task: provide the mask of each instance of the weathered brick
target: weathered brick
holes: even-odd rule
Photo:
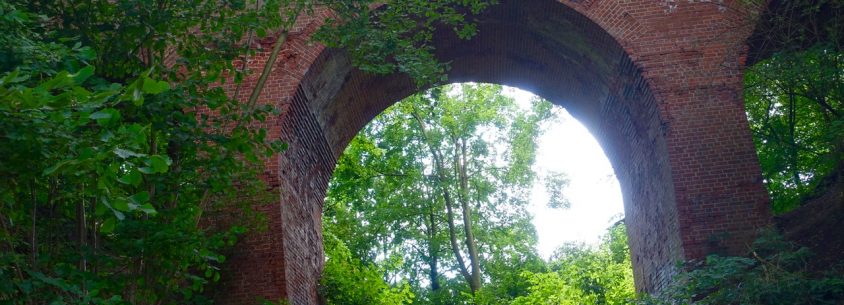
[[[656,292],[668,282],[678,260],[700,258],[713,251],[741,252],[752,239],[756,229],[770,223],[768,203],[742,102],[742,71],[746,53],[745,40],[754,25],[738,3],[713,1],[595,0],[505,0],[479,17],[479,35],[465,42],[445,30],[438,33],[436,44],[439,58],[452,63],[451,82],[471,81],[496,83],[524,88],[564,107],[595,135],[611,162],[622,187],[637,290]],[[266,162],[268,180],[279,191],[279,204],[262,208],[270,220],[269,230],[246,237],[228,263],[226,278],[215,293],[220,304],[250,304],[259,296],[269,299],[288,298],[292,304],[316,304],[316,286],[322,266],[321,211],[327,185],[340,152],[366,123],[394,102],[419,91],[404,75],[374,76],[355,70],[344,52],[325,48],[308,40],[326,12],[321,11],[314,17],[300,19],[286,43],[259,101],[281,107],[283,114],[267,122],[270,134],[288,141],[290,150]],[[259,71],[268,58],[266,52],[260,52],[247,61],[252,70]],[[270,39],[261,42],[265,51],[274,42]],[[239,98],[245,99],[249,90],[242,90]],[[255,78],[246,81],[247,87],[254,86]]]

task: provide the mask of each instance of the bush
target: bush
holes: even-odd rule
[[[671,286],[659,296],[644,298],[639,304],[724,304],[795,305],[804,304],[808,305],[839,304],[844,300],[844,277],[831,271],[826,274],[814,274],[808,270],[808,263],[812,255],[808,249],[786,241],[778,233],[766,232],[755,241],[749,257],[733,257],[714,255],[709,256],[692,270],[680,274]]]

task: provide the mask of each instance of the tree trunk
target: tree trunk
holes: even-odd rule
[[[31,196],[32,205],[31,216],[30,249],[30,260],[31,266],[33,270],[37,270],[38,247],[37,246],[37,197],[36,193],[37,181],[33,181],[30,186]]]
[[[87,262],[85,250],[87,246],[87,234],[86,211],[84,199],[84,186],[82,192],[83,196],[77,204],[76,206],[77,222],[78,248],[80,257],[78,268],[79,271],[83,273],[87,271]],[[87,294],[87,289],[83,281],[81,284],[81,288],[83,295]]]
[[[796,141],[796,106],[795,95],[793,91],[789,91],[789,104],[788,117],[790,149],[789,156],[793,183],[797,189],[801,186],[801,180],[799,176],[799,172],[798,161],[799,163],[798,147]]]
[[[439,150],[431,142],[427,132],[427,128],[425,123],[415,110],[412,114],[420,126],[421,132],[434,160],[435,172],[437,179],[437,186],[442,192],[446,207],[450,241],[452,250],[456,258],[460,271],[466,282],[471,284],[472,280],[472,276],[467,269],[458,244],[456,234],[456,229],[454,219],[454,214],[452,206],[453,202],[451,195],[445,183],[446,181],[445,170]]]
[[[466,242],[469,253],[469,257],[471,266],[471,281],[469,282],[472,293],[475,294],[481,287],[480,275],[479,258],[476,241],[474,237],[472,227],[471,208],[469,204],[468,193],[467,156],[465,139],[454,139],[455,145],[459,147],[459,151],[456,151],[455,158],[458,170],[459,178],[459,198],[461,202],[462,212]]]
[[[438,251],[439,245],[437,241],[437,231],[433,206],[431,206],[428,214],[429,228],[428,232],[429,244],[428,242],[429,248],[428,250],[429,254],[429,265],[430,269],[429,273],[429,277],[431,284],[431,289],[433,293],[440,289],[440,285],[438,277]]]

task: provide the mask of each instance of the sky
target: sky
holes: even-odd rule
[[[545,132],[538,141],[537,161],[534,168],[541,175],[546,172],[553,171],[566,173],[570,181],[569,186],[564,192],[572,205],[567,209],[552,209],[547,207],[548,197],[541,182],[534,186],[529,210],[532,215],[539,239],[538,250],[542,257],[549,258],[554,250],[565,243],[576,243],[597,244],[607,228],[624,214],[620,187],[609,161],[597,141],[582,124],[572,117],[563,109],[558,107],[555,111],[559,111],[558,118],[547,126]],[[527,105],[533,94],[516,88],[505,87],[504,93],[515,98],[522,105]]]

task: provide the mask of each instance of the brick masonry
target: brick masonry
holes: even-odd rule
[[[757,229],[770,223],[767,197],[743,107],[742,71],[746,55],[745,39],[753,30],[753,14],[732,1],[580,0],[505,0],[479,16],[479,36],[464,42],[447,31],[438,34],[436,44],[440,59],[453,63],[448,80],[497,83],[527,89],[563,107],[590,129],[611,161],[622,186],[637,290],[656,293],[670,278],[678,261],[702,257],[711,252],[738,253],[745,249]],[[391,104],[419,90],[403,75],[374,76],[355,70],[343,51],[328,49],[307,39],[320,24],[325,12],[317,12],[315,17],[301,18],[287,40],[259,101],[281,107],[283,114],[265,122],[272,136],[287,140],[290,150],[266,162],[266,178],[279,194],[278,204],[260,208],[269,218],[269,231],[249,235],[230,257],[224,280],[213,293],[219,304],[255,304],[259,298],[272,300],[287,299],[293,304],[317,304],[317,282],[322,268],[321,210],[328,181],[341,151],[365,124]],[[247,63],[258,72],[267,60],[267,52],[260,52]],[[255,79],[246,80],[246,89],[254,85]],[[260,42],[267,51],[273,41]]]

